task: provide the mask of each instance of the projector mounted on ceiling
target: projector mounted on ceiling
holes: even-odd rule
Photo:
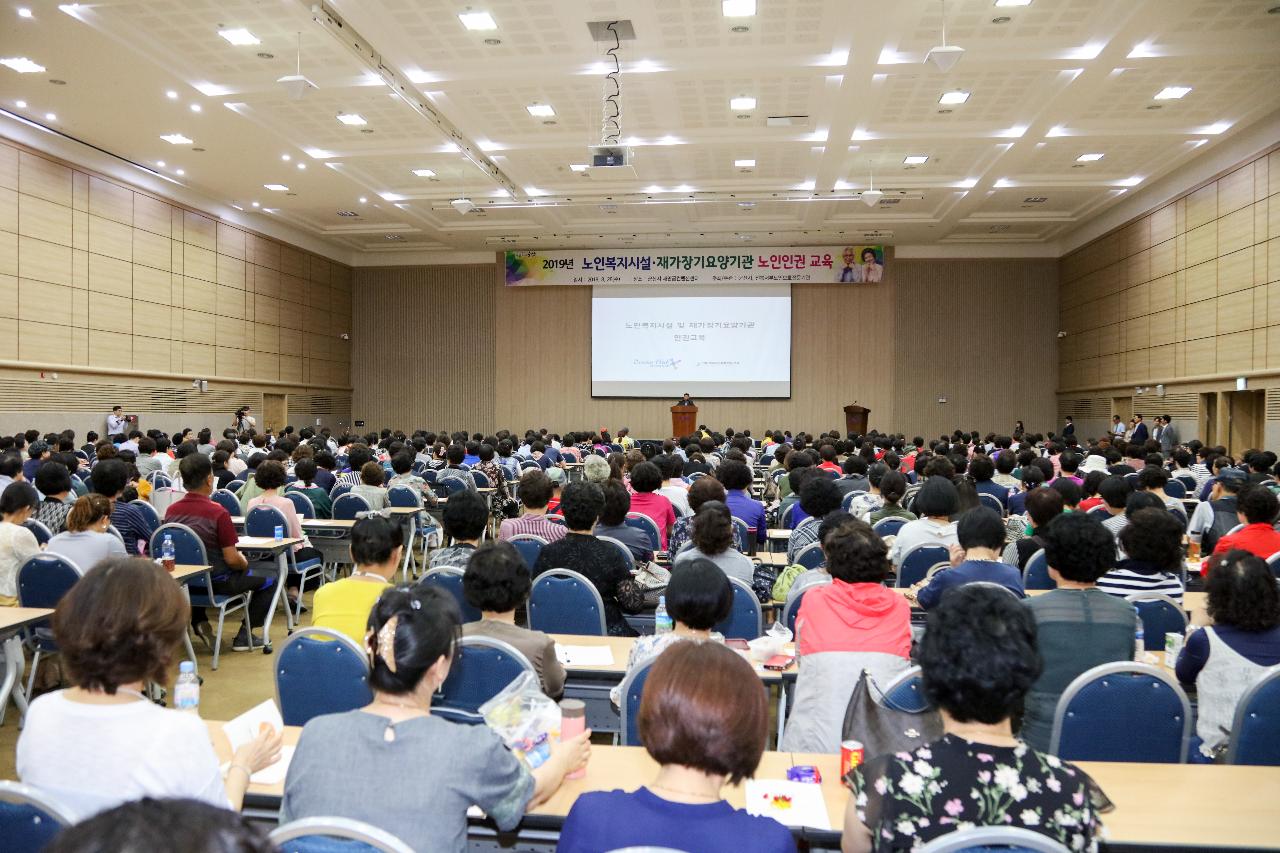
[[[633,152],[630,148],[618,145],[597,145],[588,147],[589,161],[587,172],[592,178],[601,178],[610,180],[639,179],[632,163]]]
[[[278,78],[276,82],[284,86],[291,100],[300,100],[311,90],[317,88],[315,84],[305,77],[299,74],[289,75]]]

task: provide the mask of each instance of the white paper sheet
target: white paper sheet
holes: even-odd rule
[[[255,773],[251,776],[250,783],[258,785],[278,785],[283,783],[295,750],[294,746],[286,745],[282,747],[279,760],[274,764]],[[221,764],[221,770],[224,776],[229,772],[230,763]]]
[[[746,811],[750,814],[772,818],[789,827],[808,827],[823,830],[831,830],[830,823],[820,785],[776,779],[754,779],[746,781]],[[775,798],[789,798],[789,804],[785,806],[775,803]]]
[[[228,738],[233,752],[258,736],[260,724],[267,723],[279,732],[284,726],[281,715],[273,700],[268,699],[224,724],[223,729]]]
[[[556,644],[555,648],[558,661],[565,666],[597,666],[612,665],[614,661],[611,647],[605,646],[584,646]]]

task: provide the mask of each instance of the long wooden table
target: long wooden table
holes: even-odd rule
[[[1156,846],[1190,848],[1277,848],[1280,838],[1280,769],[1264,767],[1082,762],[1078,765],[1098,783],[1116,808],[1102,817],[1107,849]],[[618,789],[633,790],[652,781],[659,767],[643,748],[595,745],[583,779],[566,780],[552,797],[528,813],[521,829],[550,831],[553,835],[579,796],[588,792]],[[839,780],[838,755],[765,752],[755,776],[759,779],[785,779],[787,768],[798,765],[816,765],[822,776],[821,788],[831,829],[809,828],[795,831],[815,849],[838,849],[845,808],[850,795]],[[262,785],[251,783],[246,796],[246,809],[273,816],[283,795],[283,784]],[[226,764],[232,753],[219,721],[206,721],[218,760]],[[726,787],[725,798],[737,808],[745,806],[745,786]],[[490,840],[494,833],[485,820],[473,817],[471,836]],[[286,745],[296,745],[301,728],[285,727],[282,738]]]
[[[21,682],[25,664],[23,649],[19,630],[49,617],[55,612],[51,609],[12,606],[14,607],[0,607],[0,637],[3,643],[4,673],[0,683],[0,721],[2,721],[8,700],[12,698],[21,715],[25,717],[27,706],[27,698]]]

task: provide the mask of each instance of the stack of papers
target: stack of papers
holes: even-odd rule
[[[605,646],[585,646],[556,644],[555,648],[558,661],[565,666],[606,666],[614,664],[614,660],[611,647]]]
[[[806,827],[830,831],[831,827],[820,784],[816,784],[774,779],[754,779],[746,781],[746,811],[753,815],[772,818],[789,827]]]
[[[267,700],[223,724],[223,730],[228,738],[233,753],[243,745],[252,741],[258,736],[260,725],[265,723],[278,731],[283,729],[284,725],[281,715],[273,700]],[[263,785],[277,785],[283,783],[290,762],[294,752],[294,746],[282,746],[280,761],[253,774],[250,781],[254,784]],[[229,763],[222,765],[224,775],[229,769]]]

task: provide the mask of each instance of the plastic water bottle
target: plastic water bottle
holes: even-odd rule
[[[1145,662],[1145,639],[1144,626],[1139,612],[1135,606],[1135,615],[1137,618],[1135,632],[1135,643],[1134,660],[1138,662]]]
[[[661,635],[672,631],[674,627],[674,623],[667,610],[665,602],[665,596],[660,596],[655,615],[655,635]]]
[[[284,538],[284,529],[282,525],[278,525],[274,527],[274,539],[280,540]]]
[[[170,534],[166,534],[163,540],[161,554],[163,567],[169,572],[173,572],[176,564],[175,547],[172,538]]]
[[[195,672],[195,665],[193,661],[185,660],[180,663],[180,672],[175,685],[174,696],[175,709],[182,711],[187,711],[198,714],[198,709],[200,694],[200,685],[198,677]]]

